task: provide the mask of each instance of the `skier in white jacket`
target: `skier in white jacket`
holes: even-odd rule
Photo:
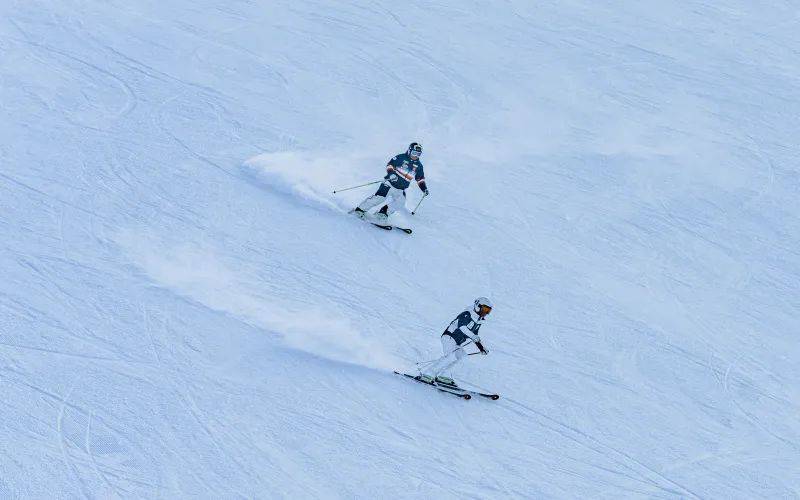
[[[492,303],[487,297],[479,297],[473,302],[473,307],[462,312],[451,322],[441,336],[442,351],[444,355],[429,366],[420,377],[427,382],[434,382],[441,385],[456,385],[452,378],[442,375],[468,355],[463,347],[472,341],[481,354],[485,355],[489,353],[483,346],[479,335],[479,331],[487,315],[492,311]]]

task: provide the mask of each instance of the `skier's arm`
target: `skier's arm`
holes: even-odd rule
[[[485,354],[487,351],[483,346],[479,335],[467,326],[465,326],[460,329],[468,338],[470,338],[481,353]]]
[[[475,345],[479,350],[480,353],[485,355],[489,353],[484,347],[479,336],[473,333],[470,329],[465,327],[460,330],[471,340],[472,340]]]
[[[412,176],[408,174],[405,174],[395,169],[395,168],[391,163],[387,165],[387,175],[391,175],[394,174],[400,176],[404,178],[408,181],[412,181]]]
[[[488,352],[482,344],[478,333],[481,325],[472,320],[471,315],[465,311],[459,318],[459,325],[457,329],[459,330],[474,343],[479,350],[481,354],[487,354]]]
[[[388,163],[386,167],[387,171],[386,179],[393,175],[397,175],[402,177],[409,181],[412,180],[410,176],[402,173],[395,168],[395,162],[397,162],[397,157],[393,157]]]
[[[396,161],[397,163],[397,156],[395,156],[390,159],[386,166],[387,174],[386,178],[390,178],[388,177],[396,173],[395,166]]]
[[[459,326],[458,329],[464,335],[472,341],[482,352],[485,350],[482,345],[481,340],[477,332],[477,325],[470,318],[469,322]]]
[[[469,311],[462,311],[451,323],[446,330],[446,333],[459,333],[472,341],[484,355],[487,351],[483,347],[478,332],[480,328],[480,324],[476,323],[473,319]]]
[[[421,191],[422,191],[428,196],[429,192],[425,180],[424,175],[424,171],[421,165],[417,170],[415,178]]]

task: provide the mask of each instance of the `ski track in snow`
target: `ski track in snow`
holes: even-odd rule
[[[394,5],[383,2],[188,2],[120,4],[68,1],[62,4],[14,3],[0,7],[0,83],[3,143],[0,147],[0,396],[3,404],[0,498],[186,498],[209,497],[282,498],[800,498],[800,380],[797,373],[800,275],[797,128],[798,43],[789,4],[765,9],[737,0],[706,2],[529,4],[515,0],[488,9],[474,2]],[[500,401],[460,400],[390,374],[439,353],[438,332],[477,295],[490,295],[498,306],[481,334],[493,355],[468,358],[457,375],[501,393]],[[413,140],[422,140],[430,193],[417,215],[395,215],[414,235],[386,234],[345,215],[377,185],[332,195],[331,190],[381,179],[386,161]],[[413,207],[421,194],[412,186],[406,205]]]

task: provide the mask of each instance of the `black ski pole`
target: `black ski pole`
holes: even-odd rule
[[[433,359],[434,360],[416,362],[417,369],[419,370],[420,366],[429,366],[441,360],[443,357],[448,356],[454,353],[465,346],[474,341],[470,340],[472,339],[468,339],[464,344],[459,345],[448,353],[439,358]],[[471,353],[467,355],[472,355]],[[475,353],[478,354],[480,353]]]
[[[427,194],[424,194],[417,204],[415,208],[411,212],[412,215],[414,215],[417,211],[419,208],[422,202],[427,196]]]
[[[377,184],[383,182],[383,180],[378,180],[380,181],[376,181],[359,185],[340,189],[336,190],[333,191],[334,194],[341,192],[350,190],[358,188],[372,185]]]

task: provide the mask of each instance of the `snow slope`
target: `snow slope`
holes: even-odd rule
[[[699,1],[440,2],[176,0],[162,2],[8,0],[0,5],[0,363],[0,498],[800,498],[800,250],[800,171],[796,132],[800,127],[800,8],[793,2]],[[438,355],[438,332],[476,296],[486,294],[497,307],[482,333],[491,356],[469,358],[456,377],[503,393],[501,401],[463,401],[393,376],[389,370]],[[416,216],[399,216],[416,229],[413,235],[383,232],[341,215],[372,188],[331,195],[331,189],[378,179],[388,158],[421,139],[430,193]]]

